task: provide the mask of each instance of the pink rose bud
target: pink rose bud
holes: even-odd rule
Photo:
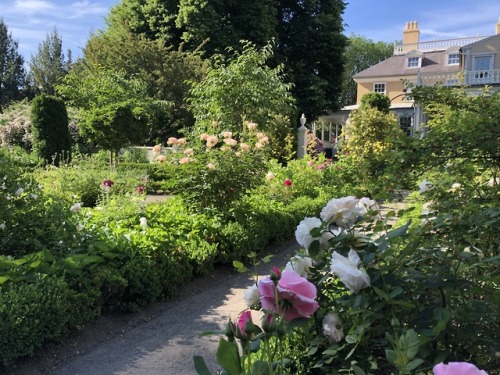
[[[287,187],[292,185],[292,181],[290,179],[286,179],[284,183],[285,187],[286,185]]]
[[[237,338],[242,339],[247,339],[247,337],[251,337],[253,333],[253,325],[251,313],[249,310],[244,310],[240,315],[238,319],[237,325],[237,329],[235,335]]]
[[[262,317],[262,328],[264,332],[269,333],[274,332],[276,329],[276,320],[273,313],[269,312]]]
[[[273,266],[270,273],[270,279],[274,281],[276,281],[280,279],[281,277],[281,272],[279,268],[275,266]]]
[[[139,187],[138,185],[137,191],[139,194],[143,193],[145,189],[144,186],[140,185]]]

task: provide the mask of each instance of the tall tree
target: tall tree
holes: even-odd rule
[[[240,40],[248,40],[260,47],[264,46],[270,39],[276,37],[277,17],[277,1],[271,0],[247,1],[243,2],[236,0],[179,0],[179,10],[176,25],[183,30],[182,39],[191,48],[196,48],[204,42],[203,49],[209,57],[215,53],[225,54],[227,46],[236,49],[241,49]]]
[[[176,21],[178,13],[179,0],[122,0],[120,3],[112,7],[106,21],[108,29],[111,33],[122,32],[124,27],[134,34],[138,35],[142,35],[151,40],[159,40],[166,46],[171,46],[175,49],[179,48],[183,31],[176,26]]]
[[[305,113],[309,119],[313,119],[328,110],[338,110],[338,100],[341,90],[341,79],[343,70],[342,55],[348,39],[342,34],[343,30],[342,15],[345,9],[345,2],[341,0],[281,0],[279,11],[279,33],[276,55],[280,56],[285,65],[285,69],[294,85],[293,93],[297,101],[297,105],[301,113]]]
[[[7,26],[0,17],[0,112],[11,102],[22,98],[26,77],[24,67],[23,68],[24,61],[23,57],[18,52],[18,43],[12,39],[12,34],[8,32]]]
[[[346,4],[343,0],[256,0],[251,2],[232,0],[124,0],[123,5],[114,8],[108,20],[111,30],[118,21],[127,25],[133,33],[137,32],[175,47],[184,43],[186,50],[203,50],[207,58],[217,53],[230,56],[230,49],[241,51],[240,40],[247,40],[262,48],[271,40],[275,40],[275,58],[269,62],[273,67],[283,63],[288,80],[294,84],[293,94],[296,98],[300,112],[305,112],[309,118],[314,118],[326,110],[338,109],[343,65],[341,61],[347,38],[343,34],[342,15]],[[163,8],[153,7],[162,3]],[[175,18],[175,30],[172,22]]]
[[[340,105],[343,106],[354,104],[357,102],[357,86],[352,77],[357,73],[368,68],[389,57],[393,54],[393,46],[391,43],[379,42],[375,42],[362,36],[352,34],[349,38],[348,44],[343,55],[344,66],[344,70],[342,78],[342,93],[340,97]]]
[[[46,40],[39,44],[37,56],[32,56],[29,66],[30,70],[29,77],[31,85],[36,93],[44,93],[50,95],[56,94],[55,87],[67,73],[70,62],[70,60],[65,61],[62,49],[62,39],[58,34],[56,28],[51,32],[47,35]],[[71,56],[70,51],[68,56]]]

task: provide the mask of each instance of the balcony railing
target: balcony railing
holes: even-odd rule
[[[453,39],[425,42],[409,44],[394,45],[394,55],[402,55],[414,50],[425,52],[433,51],[438,50],[444,50],[450,47],[461,47],[481,40],[485,38],[484,36],[480,36],[476,37],[472,37]]]
[[[465,86],[480,85],[487,85],[500,84],[500,69],[495,69],[493,70],[482,70],[463,72],[441,73],[419,73],[417,77],[417,84],[421,86],[432,86],[438,84],[448,86],[467,85]]]

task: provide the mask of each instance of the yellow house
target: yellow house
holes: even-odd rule
[[[421,125],[425,120],[425,114],[410,100],[406,99],[404,82],[408,81],[417,85],[433,85],[438,84],[456,86],[460,85],[465,87],[471,94],[478,93],[487,85],[496,90],[500,90],[500,19],[496,25],[496,34],[487,37],[483,36],[425,42],[420,42],[420,30],[416,21],[407,22],[403,30],[402,43],[394,46],[394,52],[391,57],[354,75],[353,79],[357,84],[357,103],[343,108],[341,111],[319,119],[324,121],[336,124],[345,124],[351,110],[359,107],[362,96],[373,91],[385,94],[391,99],[391,111],[397,115],[401,126],[409,135],[413,135],[422,130]]]

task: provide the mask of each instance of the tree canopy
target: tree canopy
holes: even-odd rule
[[[23,89],[25,86],[25,73],[23,65],[25,61],[18,51],[18,43],[12,39],[12,35],[3,21],[0,17],[0,112],[13,101],[21,99],[23,94]]]
[[[393,54],[393,44],[382,42],[375,42],[363,36],[351,34],[348,40],[348,43],[343,55],[344,69],[342,80],[342,94],[340,97],[340,105],[343,106],[354,104],[357,102],[357,85],[352,77],[357,73],[368,68],[389,57]]]
[[[293,91],[300,113],[306,113],[311,120],[327,110],[336,110],[339,106],[339,99],[343,67],[342,56],[347,40],[343,33],[342,15],[346,4],[341,0],[307,0],[303,1],[281,0],[258,0],[250,2],[211,0],[126,0],[113,8],[107,20],[108,26],[107,34],[128,28],[133,34],[140,34],[149,39],[158,40],[166,46],[176,49],[182,46],[187,51],[202,51],[207,58],[216,53],[230,55],[230,50],[241,50],[240,40],[246,40],[261,48],[270,41],[275,39],[274,58],[268,62],[270,66],[284,65],[284,72],[288,81],[294,84]]]
[[[47,34],[46,38],[38,47],[38,53],[32,57],[29,65],[30,69],[29,77],[30,83],[33,87],[36,93],[44,93],[50,95],[56,94],[55,85],[67,74],[69,66],[71,62],[71,52],[68,52],[68,59],[66,62],[62,47],[62,40],[58,33],[56,27],[52,32]]]

